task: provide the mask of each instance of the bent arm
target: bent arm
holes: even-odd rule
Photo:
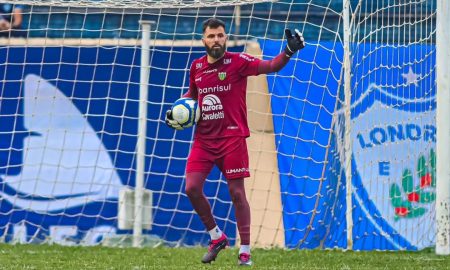
[[[181,96],[184,98],[191,98],[197,100],[198,100],[198,98],[197,89],[193,87],[190,87],[188,91],[189,92],[187,92]]]
[[[198,100],[198,95],[197,88],[195,82],[195,73],[194,64],[193,62],[190,68],[189,78],[189,87],[188,91],[184,94],[183,93],[182,97],[187,97],[192,98],[196,100]]]
[[[265,74],[280,71],[288,62],[290,58],[283,52],[282,52],[273,59],[271,60],[264,60],[259,63],[258,68],[258,74]]]

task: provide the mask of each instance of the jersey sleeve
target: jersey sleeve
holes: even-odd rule
[[[260,63],[258,67],[258,74],[266,74],[279,71],[288,63],[290,58],[283,52],[281,53],[271,60],[264,60],[260,61]]]
[[[191,66],[190,68],[189,81],[189,87],[188,92],[187,92],[182,96],[185,97],[189,97],[193,99],[198,100],[198,92],[197,87],[195,81],[196,70],[195,65],[196,61],[194,61]]]
[[[258,67],[261,60],[250,55],[245,53],[240,53],[238,56],[239,70],[238,68],[239,74],[240,74],[244,77],[249,76],[254,76],[259,74],[258,71]]]

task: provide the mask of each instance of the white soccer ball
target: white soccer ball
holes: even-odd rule
[[[183,128],[187,128],[192,126],[197,123],[200,117],[200,110],[197,101],[191,98],[180,98],[173,104],[172,109],[172,113],[173,119],[177,121]]]

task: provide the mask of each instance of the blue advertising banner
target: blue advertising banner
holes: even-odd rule
[[[353,151],[353,167],[355,172],[353,176],[354,194],[354,203],[356,207],[354,213],[354,229],[357,237],[364,231],[372,232],[366,238],[360,237],[354,243],[355,248],[364,250],[379,249],[397,250],[402,249],[413,250],[433,246],[435,239],[435,212],[436,156],[435,151],[436,137],[435,108],[436,110],[435,46],[423,44],[394,47],[381,44],[361,44],[355,49],[353,86],[355,85],[352,97],[352,130],[351,135]]]
[[[117,208],[118,192],[121,188],[134,186],[138,114],[140,49],[128,47],[2,47],[0,53],[0,75],[3,79],[0,90],[0,197],[0,235],[4,235],[8,242],[21,229],[23,241],[40,242],[48,238],[94,244],[106,234],[129,233],[117,229]],[[180,47],[176,51],[161,47],[152,54],[152,67],[150,72],[145,170],[146,188],[152,190],[154,204],[151,230],[144,233],[156,235],[166,241],[176,243],[182,239],[184,245],[205,244],[210,240],[184,192],[184,169],[192,137],[192,129],[176,133],[165,125],[163,121],[166,109],[187,90],[188,78],[186,71],[194,59],[204,54],[204,49],[193,50],[189,47]],[[236,227],[227,188],[218,170],[214,170],[209,177],[205,189],[206,196],[214,200],[212,207],[220,225],[230,237],[234,239]],[[243,50],[239,47],[233,50]]]
[[[285,231],[285,243],[288,248],[315,248],[319,246],[322,239],[327,239],[329,233],[333,234],[335,230],[342,230],[343,223],[333,222],[331,212],[335,200],[339,199],[338,203],[345,203],[345,198],[334,198],[339,194],[336,190],[337,186],[336,177],[324,177],[324,167],[330,142],[332,118],[335,109],[342,63],[343,49],[339,43],[323,42],[316,46],[307,46],[291,59],[287,66],[277,74],[268,76],[269,91],[273,94],[271,100],[279,169],[281,194],[283,207],[283,219]],[[262,45],[266,58],[275,57],[284,46],[277,41],[265,41]],[[329,239],[331,245],[341,247],[345,246],[345,235],[339,239]],[[345,215],[335,212],[334,215],[341,215],[345,221]]]
[[[50,239],[59,243],[73,243],[96,244],[108,235],[131,233],[117,228],[117,208],[119,190],[126,187],[134,188],[138,114],[140,50],[132,47],[4,47],[0,49],[0,149],[0,234],[9,242],[20,236],[26,242],[41,242]],[[360,250],[387,249],[420,249],[434,244],[434,232],[435,166],[435,124],[434,45],[410,45],[406,47],[383,46],[379,44],[365,44],[355,49],[353,61],[351,124],[353,183],[353,246]],[[278,73],[267,76],[271,100],[279,174],[286,248],[346,248],[346,189],[342,166],[343,111],[336,97],[342,100],[341,77],[343,49],[339,43],[322,42],[315,46],[307,46]],[[145,171],[145,187],[153,191],[153,206],[152,229],[144,232],[160,237],[169,243],[191,245],[208,243],[209,237],[184,192],[184,169],[192,138],[192,129],[176,132],[165,126],[163,120],[166,109],[187,90],[188,81],[187,70],[194,59],[204,54],[204,48],[178,47],[176,49],[160,48],[152,51],[149,91]],[[226,183],[218,170],[214,169],[205,185],[205,192],[211,203],[218,224],[232,240],[236,239],[236,223]],[[266,60],[278,54],[283,45],[278,41],[265,40],[260,43]],[[243,51],[242,46],[230,50]]]
[[[362,44],[354,48],[355,54],[352,63],[352,78],[351,137],[353,152],[352,162],[353,174],[353,248],[359,250],[379,250],[419,249],[433,245],[434,237],[435,138],[436,130],[435,124],[434,45],[414,45],[395,47],[378,44]],[[346,248],[346,221],[345,176],[342,169],[344,124],[342,104],[336,104],[337,95],[343,103],[343,90],[338,91],[343,55],[342,44],[322,42],[315,46],[308,46],[279,73],[268,77],[277,147],[286,246],[294,248]],[[277,41],[264,41],[261,45],[267,58],[275,56],[283,46]],[[336,118],[332,127],[333,114]]]

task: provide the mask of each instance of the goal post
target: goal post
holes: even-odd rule
[[[133,229],[133,247],[140,247],[142,244],[141,240],[143,225],[142,227],[143,217],[143,200],[145,185],[145,181],[144,177],[145,167],[146,143],[147,133],[147,112],[148,90],[148,86],[150,70],[149,61],[150,63],[150,37],[151,25],[155,22],[147,21],[139,21],[142,29],[141,55],[140,62],[139,109],[138,136],[137,151],[136,182],[135,186],[134,209],[134,217],[135,217]],[[151,193],[148,195],[152,196]]]
[[[350,48],[351,34],[350,19],[351,21],[350,12],[350,0],[343,0],[343,10],[342,14],[343,18],[343,34],[344,48],[343,71],[344,75],[343,79],[344,97],[344,111],[345,131],[343,140],[344,144],[345,157],[344,164],[346,180],[345,178],[346,196],[346,213],[347,249],[353,250],[353,203],[352,198],[353,194],[352,177],[352,156],[351,133],[351,71],[351,53]]]
[[[450,70],[449,66],[450,56],[450,52],[446,46],[450,41],[450,35],[447,26],[450,25],[450,5],[448,1],[437,0],[436,44],[436,50],[437,104],[436,118],[437,132],[437,169],[436,202],[436,253],[440,255],[450,255],[450,168],[447,163],[450,158],[450,124],[448,120],[450,113],[450,78],[449,74]]]
[[[436,1],[297,0],[259,1],[244,0],[206,1],[151,0],[59,1],[18,0],[5,2],[22,9],[25,37],[0,38],[0,212],[0,240],[9,243],[53,243],[65,245],[170,246],[207,246],[209,236],[185,193],[185,168],[195,129],[175,131],[164,125],[164,112],[188,90],[190,64],[204,54],[201,24],[208,17],[217,17],[227,23],[228,51],[247,53],[266,61],[275,57],[285,48],[284,28],[297,29],[305,35],[306,47],[296,54],[280,72],[248,78],[247,113],[251,136],[247,140],[250,159],[250,178],[246,180],[246,193],[252,211],[251,245],[255,247],[310,248],[354,250],[418,250],[435,246],[437,254],[448,254],[448,188],[447,143],[448,61],[446,23],[448,19],[448,2]],[[231,245],[238,246],[240,241],[234,212],[224,175],[216,168],[208,175],[204,190],[219,227],[229,236]]]

